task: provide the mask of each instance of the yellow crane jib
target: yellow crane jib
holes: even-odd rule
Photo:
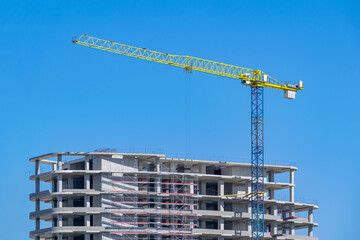
[[[97,49],[124,55],[146,60],[166,64],[183,68],[188,72],[197,71],[233,78],[242,80],[242,84],[252,87],[265,87],[282,90],[284,91],[284,97],[290,99],[294,99],[297,91],[303,89],[303,82],[299,80],[298,84],[286,84],[279,81],[259,70],[255,70],[222,63],[194,57],[181,55],[175,55],[153,51],[144,48],[140,48],[101,39],[82,34],[80,37],[73,39],[73,43]]]

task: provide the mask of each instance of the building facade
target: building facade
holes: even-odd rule
[[[106,240],[110,239],[129,240],[191,239],[208,240],[251,239],[251,208],[249,195],[251,191],[250,164],[169,158],[159,154],[136,154],[101,152],[57,152],[29,159],[35,164],[35,174],[29,178],[35,182],[35,192],[30,194],[30,200],[35,202],[35,211],[30,213],[30,219],[35,220],[35,230],[30,232],[30,238],[40,240]],[[290,166],[265,165],[265,239],[298,239],[317,240],[313,235],[313,229],[318,226],[313,221],[313,211],[319,207],[315,205],[296,202],[294,198],[294,174],[297,168]],[[280,201],[275,198],[278,190],[288,191],[288,199]],[[288,174],[289,182],[276,182],[278,176]],[[49,168],[42,173],[39,169]]]

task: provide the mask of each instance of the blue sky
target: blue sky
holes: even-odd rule
[[[27,179],[34,169],[28,161],[30,157],[56,151],[91,151],[100,147],[116,148],[120,151],[159,152],[180,156],[186,155],[200,159],[250,162],[250,89],[235,80],[199,73],[186,76],[181,69],[94,50],[72,44],[72,37],[84,34],[163,52],[195,56],[254,69],[260,69],[282,81],[304,81],[305,90],[299,92],[295,101],[285,100],[281,91],[265,89],[265,161],[269,163],[293,163],[300,168],[295,176],[296,184],[296,199],[303,201],[318,201],[320,208],[315,214],[315,221],[321,225],[314,233],[320,238],[329,240],[354,238],[358,234],[355,225],[360,213],[357,200],[360,196],[358,170],[360,166],[358,150],[359,123],[360,27],[359,3],[354,1],[99,1],[0,1],[0,70],[1,74],[0,109],[2,114],[0,128],[1,176],[0,191],[8,196],[0,198],[1,211],[0,226],[3,239],[26,239],[35,225],[27,216],[35,207],[28,200],[28,194],[34,191],[34,184]]]

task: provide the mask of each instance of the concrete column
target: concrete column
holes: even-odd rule
[[[290,216],[293,217],[295,216],[295,206],[291,206],[290,209]]]
[[[308,210],[308,220],[309,222],[313,222],[313,210],[314,209],[310,208]]]
[[[85,240],[90,240],[90,234],[85,234]]]
[[[313,237],[313,228],[314,227],[310,226],[308,228],[308,235],[309,237]]]
[[[190,185],[190,192],[191,194],[195,194],[195,190],[194,185],[195,187],[194,179],[190,179],[189,181]]]
[[[195,191],[195,186],[194,179],[190,179],[189,181],[190,185],[190,194],[196,194]],[[195,206],[193,205],[191,205],[190,208],[190,210],[194,210]],[[193,203],[196,201],[192,200],[191,203]],[[193,227],[192,225],[191,227]]]
[[[278,214],[278,208],[276,204],[274,204],[271,208],[271,212],[272,210],[271,214],[275,216],[279,215]]]
[[[156,227],[157,229],[161,229],[161,222],[162,218],[160,214],[156,217]]]
[[[58,234],[58,236],[57,234],[58,240],[63,240],[63,235],[62,234]]]
[[[269,180],[269,182],[274,182],[274,172],[270,172],[272,171],[268,172]],[[269,197],[272,201],[274,198],[274,189],[270,189],[268,190],[269,192]]]
[[[85,226],[89,227],[90,225],[91,227],[90,216],[90,215],[85,215]]]
[[[176,172],[176,164],[172,162],[170,164],[171,167],[170,171],[172,172]]]
[[[62,215],[58,215],[57,220],[57,225],[58,227],[62,227],[63,226],[63,222]]]
[[[249,182],[246,189],[246,193],[249,193],[247,194],[251,193],[251,182]]]
[[[40,173],[40,160],[36,160],[35,163],[35,175],[39,175]]]
[[[252,228],[252,224],[251,220],[252,219],[248,220],[248,227],[247,231],[251,234]]]
[[[200,174],[206,174],[206,165],[201,164],[200,167]]]
[[[85,162],[84,160],[85,164],[85,170],[90,170],[89,167],[89,157],[87,156],[85,156]]]
[[[201,228],[206,229],[206,220],[202,220],[201,223]]]
[[[85,189],[90,189],[90,174],[85,174]]]
[[[290,202],[294,202],[294,186],[291,186],[290,189],[290,194],[289,192],[290,198]],[[290,170],[290,184],[294,184],[294,170]]]
[[[134,159],[134,166],[137,170],[138,172],[139,170],[139,163],[137,155]]]
[[[68,189],[73,189],[73,176],[68,176]]]
[[[219,200],[218,203],[218,207],[219,211],[224,211],[224,200]]]
[[[155,180],[156,182],[155,187],[156,185],[156,193],[159,193],[157,194],[161,193],[161,177],[160,176],[156,176]]]
[[[63,206],[63,201],[62,196],[58,196],[57,198],[58,202],[58,208],[62,208]]]
[[[289,231],[290,235],[295,235],[295,224],[294,223],[290,223],[290,233]]]
[[[272,235],[276,235],[278,231],[277,222],[274,221],[274,223],[273,221],[271,226],[273,228],[271,229]]]
[[[190,224],[193,224],[189,227],[192,229],[194,229],[195,226],[193,225],[195,222],[193,218],[192,217],[189,221]]]
[[[161,163],[160,158],[156,158],[156,172],[160,173],[161,171]]]
[[[219,228],[220,230],[224,230],[224,220],[225,219],[221,218],[218,220]]]
[[[52,164],[52,170],[53,172],[57,170],[57,164]]]
[[[36,193],[40,192],[40,181],[39,177],[36,177],[35,184],[35,191]],[[39,175],[40,173],[40,161],[38,160],[36,160],[35,165],[35,175]]]
[[[206,195],[206,182],[205,181],[201,181],[201,186],[202,192],[201,193],[202,195]]]
[[[224,180],[222,179],[218,181],[218,195],[224,195]]]
[[[58,170],[62,170],[62,155],[58,155],[57,158],[57,164],[58,166],[57,165]]]
[[[85,199],[85,207],[91,207],[91,200],[90,196],[86,196]]]
[[[250,214],[252,214],[251,202],[249,200],[248,204],[248,208],[247,212]],[[250,217],[251,217],[251,216],[250,215]]]
[[[74,223],[73,219],[74,221],[73,216],[69,216],[68,219],[68,224],[69,226],[73,226],[74,224]]]
[[[200,205],[201,209],[202,210],[206,210],[206,203],[204,202],[199,203],[201,206]]]
[[[63,190],[63,181],[62,174],[58,174],[57,177],[58,191],[58,192],[62,192]]]
[[[246,189],[246,193],[249,193],[247,194],[251,193],[251,182],[249,182],[247,188]],[[250,215],[252,211],[251,207],[251,203],[249,200],[248,205],[248,211],[247,211]],[[250,222],[250,227],[251,225],[251,220]]]
[[[40,162],[41,161],[37,160],[35,162],[35,175],[39,175],[40,173]],[[35,191],[36,193],[40,192],[40,181],[39,177],[36,177],[35,184]],[[40,211],[40,200],[38,199],[36,199],[35,204],[35,211]],[[40,229],[40,218],[36,218],[35,223],[35,229],[38,230]]]

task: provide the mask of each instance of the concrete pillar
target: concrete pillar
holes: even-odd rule
[[[206,165],[202,164],[200,166],[200,174],[206,174]]]
[[[66,188],[70,189],[73,189],[73,176],[68,176],[68,187]]]
[[[63,240],[63,235],[62,234],[58,234],[58,236],[57,234],[58,240]]]
[[[36,177],[35,184],[35,191],[36,193],[40,192],[40,181],[39,177]],[[36,160],[35,165],[35,175],[39,175],[40,173],[40,161],[38,160]]]
[[[218,210],[220,211],[224,211],[224,200],[219,200],[218,203]]]
[[[251,220],[252,219],[248,220],[248,225],[247,230],[251,235],[252,228],[252,224]]]
[[[313,228],[314,227],[310,226],[308,228],[308,235],[309,237],[313,237]]]
[[[172,172],[176,172],[176,164],[172,162],[170,164],[171,167],[170,171]]]
[[[156,218],[156,227],[157,229],[161,229],[162,225],[161,227],[162,218],[160,213]]]
[[[290,209],[290,215],[291,217],[295,217],[295,206],[291,206]]]
[[[251,193],[251,183],[250,181],[247,185],[246,189],[246,193],[249,193],[247,194]]]
[[[295,235],[295,223],[290,223],[290,233],[289,231],[290,235]]]
[[[54,173],[57,169],[57,164],[52,164],[52,170]]]
[[[224,180],[222,179],[218,181],[218,195],[224,195]]]
[[[295,201],[294,198],[294,186],[291,186],[290,189],[290,194],[289,192],[290,198],[290,202],[294,202]],[[290,170],[290,184],[294,184],[294,170]]]
[[[74,224],[74,220],[73,222],[74,218],[73,220],[74,217],[73,216],[69,216],[68,219],[68,226],[73,226]]]
[[[58,170],[62,170],[62,155],[58,155],[57,158],[57,164],[58,166],[57,165]]]
[[[90,234],[85,234],[85,240],[90,240]]]
[[[90,189],[90,174],[85,174],[85,189]]]
[[[57,220],[57,225],[58,227],[62,227],[63,226],[63,222],[62,215],[58,215]]]
[[[189,181],[190,185],[190,194],[195,194],[195,187],[194,189],[195,186],[194,179],[190,179]]]
[[[194,225],[195,221],[192,217],[189,221],[190,225],[191,224],[190,228],[193,229],[196,227]]]
[[[221,230],[224,230],[224,219],[222,218],[221,217],[218,221],[218,223],[219,227],[217,227]]]
[[[201,228],[206,229],[206,220],[202,220],[201,223]]]
[[[58,174],[57,177],[58,191],[58,192],[62,192],[63,190],[63,181],[62,174]]]
[[[313,222],[313,210],[314,209],[310,208],[308,210],[308,220],[309,222]]]
[[[85,166],[85,170],[90,170],[89,163],[89,157],[87,156],[85,156],[85,162],[84,160]]]
[[[161,181],[161,177],[160,176],[156,176],[155,181],[156,181],[155,185],[156,189],[156,193],[159,193],[157,194],[161,193],[161,184],[162,186]]]
[[[40,162],[41,161],[37,160],[35,162],[35,175],[39,175],[40,173]],[[35,184],[35,191],[36,193],[40,192],[40,181],[39,177],[36,177]],[[40,200],[38,199],[36,199],[35,204],[35,211],[40,211]],[[40,218],[36,218],[35,223],[35,229],[38,230],[40,229]]]
[[[63,191],[63,181],[62,174],[58,174],[57,177],[58,191],[59,193]],[[62,208],[63,206],[63,199],[61,195],[60,194],[57,198],[58,204],[58,208]],[[58,227],[62,227],[63,225],[62,219],[62,215],[59,215],[57,221],[58,221],[57,225]],[[62,240],[62,236],[61,234],[61,238]]]
[[[271,228],[272,227],[271,231],[272,235],[276,235],[278,231],[278,229],[277,222],[273,221],[275,222],[272,222]]]
[[[91,207],[91,197],[89,196],[85,196],[85,207]]]
[[[249,182],[246,189],[246,193],[249,193],[247,194],[251,193],[251,182]],[[250,215],[252,211],[251,207],[251,203],[249,200],[248,205],[248,209],[247,211]],[[251,223],[250,221],[250,225],[251,227]]]
[[[202,192],[201,193],[202,195],[206,195],[206,182],[205,181],[201,181],[201,186]]]
[[[89,227],[90,225],[91,227],[90,216],[90,215],[85,215],[85,226]]]
[[[134,159],[134,168],[138,169],[136,170],[139,171],[139,163],[137,155]]]
[[[269,182],[274,182],[274,174],[275,176],[274,172],[270,172],[272,171],[268,172],[269,180]],[[270,189],[268,190],[269,192],[269,197],[272,201],[274,198],[274,189]]]
[[[36,160],[35,163],[35,175],[39,175],[40,173],[40,160]]]
[[[156,172],[160,173],[161,171],[161,163],[160,158],[156,158],[156,164],[155,162],[156,166]]]
[[[58,202],[58,208],[62,208],[63,206],[63,201],[62,196],[58,196],[57,198]]]

